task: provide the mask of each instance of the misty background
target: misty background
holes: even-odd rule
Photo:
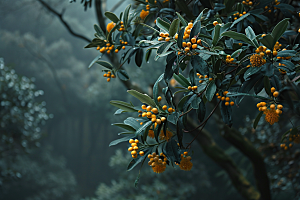
[[[114,116],[115,108],[109,104],[110,99],[137,102],[126,93],[126,89],[118,79],[113,79],[109,84],[103,76],[102,68],[96,65],[88,70],[88,65],[99,53],[94,49],[83,49],[87,42],[70,34],[61,21],[36,0],[0,0],[0,56],[4,61],[5,65],[13,67],[18,74],[29,77],[34,77],[37,89],[44,91],[44,96],[38,97],[40,101],[45,101],[48,113],[53,115],[42,128],[43,137],[40,142],[40,146],[28,154],[20,156],[10,167],[20,172],[21,176],[15,179],[10,179],[3,182],[0,191],[0,199],[79,199],[93,197],[100,199],[121,199],[124,194],[134,191],[134,197],[128,199],[184,199],[188,198],[193,199],[231,199],[239,194],[232,187],[226,176],[217,165],[204,155],[200,147],[195,144],[193,159],[194,166],[191,172],[181,172],[170,169],[164,174],[149,173],[150,168],[144,167],[139,189],[134,188],[134,180],[138,174],[138,170],[126,172],[126,164],[131,160],[126,152],[127,144],[123,144],[116,147],[107,147],[111,141],[118,138],[117,133],[121,131],[110,124],[122,121],[124,116]],[[79,1],[71,3],[66,0],[48,0],[47,3],[59,13],[64,10],[63,18],[75,32],[92,40],[94,33],[93,25],[97,23],[94,6],[84,11],[83,5]],[[146,91],[161,73],[165,64],[161,61],[148,63],[144,61],[141,69],[135,66],[134,62],[125,65],[131,79]],[[116,0],[103,1],[105,10],[111,10],[120,1]],[[132,1],[125,0],[113,11],[118,15]],[[229,148],[228,144],[218,137],[217,132],[214,136],[222,148]],[[212,131],[216,130],[214,123],[209,121],[207,128]],[[243,116],[251,111],[249,107],[243,110]],[[242,125],[244,117],[239,117],[238,122]],[[178,196],[170,198],[170,194]],[[232,148],[228,150],[235,152]],[[177,191],[179,185],[181,190]],[[251,166],[245,161],[246,165]]]

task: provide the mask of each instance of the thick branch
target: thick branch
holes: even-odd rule
[[[271,200],[271,195],[270,190],[269,179],[267,173],[267,172],[263,158],[260,153],[253,145],[250,141],[237,130],[233,128],[231,128],[224,124],[224,123],[221,119],[221,115],[220,111],[216,112],[217,116],[214,117],[219,125],[220,132],[221,130],[225,134],[221,134],[224,138],[238,149],[246,156],[248,157],[251,162],[253,166],[254,175],[256,182],[257,189],[258,189],[261,195],[261,199],[264,200]]]
[[[232,184],[243,197],[248,200],[256,200],[260,199],[260,194],[249,182],[243,175],[232,159],[217,145],[211,136],[209,132],[204,129],[201,132],[197,138],[197,141],[201,146],[205,154],[206,154],[217,164],[226,171],[226,172],[231,180]],[[186,125],[190,128],[196,127],[197,125],[193,123],[191,119],[188,119],[188,124]],[[197,130],[190,133],[194,136],[198,134]]]
[[[74,36],[82,39],[88,42],[89,44],[91,41],[91,40],[84,36],[76,33],[72,30],[68,23],[63,19],[63,14],[59,13],[51,7],[48,4],[41,0],[38,0],[45,8],[59,18],[60,20],[70,33]]]

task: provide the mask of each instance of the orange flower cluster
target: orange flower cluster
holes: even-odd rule
[[[132,146],[128,148],[128,151],[130,151],[133,158],[137,158],[137,152],[139,149],[138,145],[136,145],[140,142],[139,141],[138,139],[132,140],[134,139],[130,139],[129,142],[131,145]],[[142,151],[139,152],[140,156],[144,156],[144,152]]]
[[[165,171],[167,163],[166,164],[167,160],[166,156],[162,153],[159,154],[161,155],[157,155],[154,151],[153,153],[148,155],[148,157],[150,160],[148,163],[148,165],[152,167],[152,170],[156,173],[161,173]]]

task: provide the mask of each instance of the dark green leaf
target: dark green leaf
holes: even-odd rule
[[[135,56],[135,61],[137,66],[140,67],[142,65],[143,57],[143,53],[144,53],[142,48],[138,48],[138,49]]]
[[[156,25],[165,32],[169,32],[170,26],[170,24],[163,20],[159,17],[156,19]]]
[[[252,41],[248,38],[247,39],[246,35],[232,31],[228,31],[221,34],[223,36],[227,36],[234,39],[239,40],[241,40],[253,46],[255,46]]]
[[[129,125],[121,123],[114,123],[116,124],[112,124],[112,125],[120,127],[127,130],[135,133],[136,131],[134,128]]]
[[[273,40],[275,39],[271,36],[273,35],[268,34],[265,36],[260,38],[259,41],[269,49],[273,49],[274,45],[275,44],[277,40]]]
[[[192,29],[190,34],[190,38],[192,38],[198,35],[199,32],[200,34],[201,26],[201,21],[199,21],[195,23]]]
[[[122,69],[117,71],[117,75],[119,78],[120,79],[124,81],[130,80],[129,79],[129,77],[126,71]]]
[[[129,4],[126,8],[124,12],[124,15],[123,20],[126,28],[129,24],[128,23],[129,13],[131,6],[131,4]]]
[[[232,25],[231,24],[231,28],[236,24],[240,22],[246,18],[251,14],[249,13],[246,14],[234,21]]]
[[[180,25],[180,20],[179,19],[175,19],[171,24],[169,31],[169,35],[172,37],[177,33],[179,25]]]
[[[179,102],[177,108],[179,111],[182,111],[183,107],[185,103],[192,95],[187,95],[183,97]]]
[[[147,94],[143,94],[135,90],[128,90],[127,92],[138,99],[143,103],[145,103],[149,105],[154,108],[155,106],[156,108],[156,105],[153,99],[150,98]]]
[[[272,96],[271,89],[270,80],[269,82],[269,77],[265,76],[264,79],[264,84],[265,90],[268,95]]]
[[[208,101],[211,101],[213,98],[215,94],[216,90],[216,86],[214,81],[210,81],[207,88],[206,93],[206,97]]]
[[[203,75],[208,75],[209,72],[207,64],[202,58],[196,55],[193,55],[191,58],[191,65],[194,69],[197,72]]]
[[[244,74],[244,78],[245,80],[249,78],[247,77],[249,77],[254,74],[258,73],[261,69],[261,67],[249,67],[245,73]]]
[[[264,112],[259,112],[259,113],[255,119],[254,124],[253,122],[253,127],[255,130],[261,117],[263,113]]]
[[[113,141],[109,144],[109,146],[113,146],[118,144],[122,142],[128,141],[130,139],[134,137],[131,135],[130,135]]]
[[[189,82],[183,75],[179,74],[180,75],[173,74],[174,79],[181,85],[186,88],[189,86],[191,86],[191,84]]]
[[[197,116],[199,121],[202,122],[204,120],[206,112],[206,109],[204,101],[201,101],[199,104],[199,109],[195,110],[197,111]]]
[[[177,12],[176,13],[181,22],[183,26],[187,26],[188,24],[186,20]]]
[[[297,52],[294,50],[284,50],[286,51],[282,51],[278,52],[277,57],[286,57],[295,56]]]
[[[132,127],[136,130],[138,130],[140,127],[141,126],[139,120],[138,122],[135,118],[131,117],[128,117],[125,121],[124,119],[124,123]]]
[[[231,106],[227,106],[225,105],[225,101],[222,101],[221,104],[221,112],[222,118],[225,124],[229,126],[230,128],[232,125],[232,110]]]
[[[95,57],[93,61],[92,61],[88,67],[89,68],[91,68],[92,65],[102,57],[102,53],[100,53],[96,58]]]
[[[173,42],[164,42],[157,50],[157,54],[163,54],[164,53],[172,46]]]
[[[146,24],[142,23],[139,23],[142,25],[158,33],[159,33],[159,31],[152,27]]]
[[[106,17],[115,23],[118,23],[120,20],[118,18],[114,13],[106,11],[105,14]]]
[[[212,44],[215,46],[219,40],[220,36],[220,30],[221,26],[218,24],[217,24],[214,29],[214,34]]]
[[[177,44],[179,48],[182,48],[183,36],[185,31],[183,27],[179,32],[178,37]]]
[[[287,19],[284,19],[277,24],[274,28],[271,34],[274,39],[275,42],[277,42],[282,35],[283,35],[287,28],[288,24],[289,18],[285,18]],[[271,47],[270,49],[272,49]]]
[[[138,155],[138,157],[134,159],[132,159],[127,168],[127,171],[130,171],[131,170],[141,162],[142,162],[142,160],[146,159],[148,155],[152,149],[153,148],[149,148],[145,150],[144,151],[144,156],[142,156]]]
[[[149,121],[140,126],[140,128],[136,130],[136,132],[135,136],[137,137],[143,134],[146,129],[153,124],[151,121]]]
[[[95,62],[100,65],[109,69],[113,69],[113,67],[109,62],[100,60]]]
[[[94,28],[96,32],[101,38],[105,39],[106,37],[105,33],[104,33],[100,27],[96,24],[94,24]]]
[[[110,104],[123,110],[127,112],[137,112],[137,110],[132,106],[125,102],[112,100],[111,102],[110,100]]]

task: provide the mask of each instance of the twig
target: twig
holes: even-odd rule
[[[42,0],[38,0],[45,8],[59,18],[60,20],[71,34],[76,37],[80,38],[90,43],[91,41],[91,40],[84,36],[76,33],[72,30],[68,23],[63,19],[63,17],[64,9],[62,13],[59,13]]]

